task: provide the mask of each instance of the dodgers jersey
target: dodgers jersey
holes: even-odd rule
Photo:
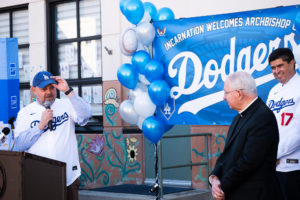
[[[277,158],[280,160],[280,164],[278,164],[276,170],[282,172],[287,172],[291,171],[300,170],[300,76],[296,73],[285,85],[279,83],[272,88],[269,94],[267,102],[268,107],[272,110],[276,117],[278,125],[280,138],[279,142]]]
[[[75,133],[75,124],[78,120],[77,119],[77,115],[69,99],[56,99],[52,105],[50,106],[53,111],[53,131],[49,131],[48,127],[41,131],[37,128],[42,115],[42,113],[46,108],[37,102],[34,102],[25,107],[21,109],[18,115],[16,123],[15,136],[16,138],[23,132],[33,131],[38,130],[40,135],[36,141],[27,151],[27,152],[44,157],[64,162],[66,163],[66,171],[67,187],[71,184],[80,176],[81,172],[79,161],[78,151],[77,146],[77,141]]]

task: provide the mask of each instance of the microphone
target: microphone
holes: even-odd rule
[[[45,100],[44,105],[46,109],[50,109],[51,102],[50,101],[46,101]],[[53,121],[54,120],[50,120],[48,123],[48,126],[51,132],[53,129],[53,123],[52,125]]]
[[[11,129],[14,130],[14,125],[15,117],[11,117],[10,119],[9,117],[8,124],[10,124],[11,125]]]
[[[0,142],[1,144],[5,143],[6,139],[6,136],[10,133],[10,129],[8,127],[4,127],[1,132],[0,135]]]

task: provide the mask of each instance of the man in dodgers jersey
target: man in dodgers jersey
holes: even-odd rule
[[[287,48],[278,48],[271,53],[269,57],[269,63],[272,69],[272,73],[279,83],[272,88],[268,97],[267,104],[274,113],[276,117],[280,135],[277,158],[277,165],[276,169],[277,173],[285,199],[285,200],[300,199],[300,77],[295,70],[295,65],[294,56],[291,50]]]
[[[41,71],[35,75],[32,84],[32,91],[35,95],[37,101],[33,102],[19,111],[16,123],[15,136],[16,136],[14,148],[15,151],[24,151],[41,156],[61,161],[66,163],[67,195],[68,200],[78,199],[79,177],[81,173],[75,131],[75,123],[81,125],[85,125],[88,121],[92,113],[90,105],[84,100],[76,95],[66,81],[60,77],[54,76],[50,73],[45,71]],[[56,99],[57,94],[56,89],[64,93],[69,98],[63,99]],[[52,121],[52,128],[51,125],[51,119]]]

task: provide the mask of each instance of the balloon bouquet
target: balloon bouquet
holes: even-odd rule
[[[152,3],[148,2],[143,3],[141,0],[120,0],[120,10],[129,22],[135,26],[125,29],[122,33],[120,39],[120,48],[122,53],[127,56],[131,56],[131,63],[126,63],[121,65],[118,70],[117,75],[119,82],[125,87],[129,89],[129,99],[122,102],[119,109],[121,118],[128,123],[137,125],[142,130],[145,137],[155,144],[159,141],[162,136],[171,126],[167,125],[160,119],[155,116],[156,106],[161,106],[170,98],[170,88],[167,82],[163,79],[164,67],[162,63],[151,58],[150,54],[146,50],[155,38],[155,29],[151,21],[166,20],[174,19],[174,15],[171,9],[165,7],[158,10],[156,8]]]

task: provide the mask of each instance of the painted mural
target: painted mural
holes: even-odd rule
[[[77,135],[78,145],[82,172],[80,177],[81,183],[80,187],[85,189],[117,185],[126,183],[141,184],[144,180],[144,162],[143,153],[144,149],[143,138],[141,134],[123,134],[121,129],[105,129],[103,134],[81,134]]]
[[[204,162],[208,162],[208,173],[210,173],[214,167],[217,159],[220,155],[223,150],[225,143],[226,135],[228,130],[228,126],[191,126],[191,134],[196,133],[211,133],[211,136],[208,136],[208,153],[206,153],[205,148],[205,138],[204,136],[193,138],[191,141],[191,153],[192,163]],[[208,188],[208,178],[206,174],[207,170],[207,166],[203,165],[198,166],[192,166],[192,188]]]
[[[103,102],[103,123],[104,129],[103,133],[95,134],[78,134],[77,137],[82,172],[80,178],[81,182],[80,189],[87,189],[104,187],[128,183],[133,184],[143,184],[145,179],[144,139],[143,134],[123,134],[124,129],[133,128],[129,124],[122,121],[118,111],[121,100],[128,98],[127,90],[122,88],[117,81],[105,81],[103,84],[103,96],[106,98]],[[206,156],[205,147],[205,137],[194,137],[191,140],[191,155],[192,163],[205,162],[208,160],[209,165],[208,172],[212,170],[217,159],[223,149],[228,128],[228,126],[191,126],[191,134],[196,133],[211,133],[208,140],[208,156]],[[207,178],[206,173],[207,167],[203,165],[192,167],[192,188],[207,188]]]
[[[117,115],[116,115],[118,111],[120,99],[121,98],[117,97],[117,91],[114,87],[107,89],[105,93],[105,99],[103,107],[104,107],[104,116],[106,123],[110,126],[117,126],[116,119],[117,121]]]

